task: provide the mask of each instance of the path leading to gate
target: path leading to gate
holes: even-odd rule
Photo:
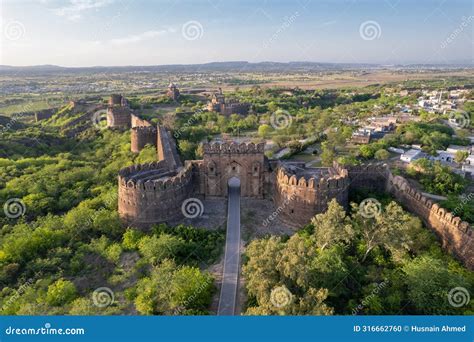
[[[217,315],[234,315],[237,301],[237,296],[239,276],[240,258],[240,181],[236,178],[229,180],[228,197],[228,203],[227,226],[226,240],[222,283]]]

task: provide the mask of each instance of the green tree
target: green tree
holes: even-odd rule
[[[334,159],[335,159],[336,155],[334,148],[328,145],[327,142],[323,142],[321,145],[322,150],[321,157],[322,164],[325,166],[331,166]]]
[[[470,288],[465,279],[458,274],[451,272],[446,264],[438,259],[428,255],[423,255],[408,262],[403,268],[405,275],[405,281],[408,288],[408,298],[414,305],[417,314],[453,314],[458,312],[453,306],[449,304],[449,293],[451,289],[458,287]]]
[[[469,152],[467,151],[457,151],[454,158],[457,163],[461,163],[464,162],[469,155]]]
[[[332,199],[329,203],[327,211],[324,213],[315,215],[311,221],[314,228],[313,238],[317,247],[323,250],[327,247],[340,242],[349,242],[353,235],[353,229],[349,222],[344,209],[337,201],[336,199]]]
[[[140,240],[143,237],[144,233],[136,229],[130,228],[128,228],[123,235],[122,242],[122,244],[124,248],[129,250],[133,250],[138,248],[138,244]]]
[[[258,135],[263,138],[268,138],[269,135],[272,130],[272,129],[269,125],[265,124],[263,124],[259,126],[258,131]]]
[[[46,298],[46,302],[50,305],[55,306],[60,306],[68,303],[73,300],[76,296],[76,289],[74,284],[70,281],[62,279],[60,279],[48,287]]]
[[[213,279],[208,273],[202,273],[197,267],[183,266],[174,273],[171,288],[171,305],[174,307],[180,307],[188,309],[206,309],[211,301],[214,288]]]
[[[177,237],[166,234],[161,234],[159,237],[155,236],[146,236],[140,239],[138,246],[140,253],[148,260],[153,264],[156,264],[165,259],[169,258],[173,258],[182,247],[183,245],[183,241]]]
[[[390,154],[387,150],[384,149],[380,149],[376,151],[374,155],[375,159],[381,160],[385,160],[389,158]]]
[[[178,145],[180,151],[182,155],[185,160],[191,160],[195,159],[195,153],[197,146],[196,144],[188,140],[180,140]]]

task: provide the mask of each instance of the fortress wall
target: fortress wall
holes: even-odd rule
[[[375,164],[366,164],[368,165],[352,166],[347,167],[350,182],[349,183],[349,191],[352,191],[362,189],[379,192],[384,192],[386,187],[386,182],[388,175],[388,169],[385,165]],[[335,167],[342,168],[336,164],[335,163]]]
[[[400,176],[394,176],[385,165],[367,165],[363,166],[348,167],[349,179],[350,179],[349,190],[356,190],[362,188],[389,193],[394,196],[397,200],[405,209],[421,218],[425,225],[435,232],[443,247],[454,255],[470,269],[474,269],[474,236],[472,227],[467,222],[463,222],[462,220],[421,194],[418,190],[411,186],[407,180]]]
[[[131,151],[136,153],[140,152],[147,144],[157,147],[157,129],[152,126],[146,126],[142,127],[135,127],[131,129]]]
[[[48,119],[52,117],[59,109],[60,108],[50,108],[52,109],[47,109],[34,112],[35,120],[37,122],[39,121]]]
[[[119,214],[124,223],[134,226],[141,227],[147,227],[156,223],[165,222],[182,216],[181,207],[184,200],[191,197],[193,188],[192,177],[192,166],[190,163],[178,173],[167,171],[166,165],[162,162],[148,164],[136,165],[128,168],[122,169],[118,178],[119,186],[119,197],[118,208]],[[161,179],[143,181],[130,179],[130,176],[138,171],[159,170],[162,168],[164,176],[170,175]]]
[[[288,174],[281,166],[276,172],[275,188],[273,197],[276,209],[279,214],[279,218],[284,222],[292,226],[300,227],[310,222],[311,218],[316,214],[326,211],[328,202],[334,198],[343,206],[347,209],[348,203],[348,178],[347,171],[339,170],[332,170],[332,174],[328,176],[324,176],[319,179],[311,178],[307,179],[303,177],[298,179],[296,175]]]
[[[144,127],[153,126],[150,122],[144,119],[142,119],[137,116],[133,114],[131,114],[131,126],[132,128],[137,127]]]
[[[179,155],[178,155],[175,141],[164,127],[159,125],[157,128],[157,140],[156,144],[157,148],[157,156],[158,160],[162,160],[166,162],[169,169],[176,169],[182,166],[182,164]]]
[[[434,231],[440,240],[443,247],[452,253],[470,269],[474,271],[474,236],[472,227],[468,223],[463,221],[448,211],[424,196],[409,184],[407,180],[400,176],[393,176],[390,172],[387,179],[387,191],[391,193],[406,209],[420,217],[428,227]]]
[[[122,95],[118,94],[112,94],[109,99],[108,104],[110,106],[121,105],[122,99]]]
[[[107,127],[112,128],[130,127],[131,121],[131,116],[130,109],[127,107],[122,107],[116,106],[114,107],[109,107],[107,111]]]

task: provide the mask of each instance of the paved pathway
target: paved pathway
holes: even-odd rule
[[[234,315],[236,306],[239,276],[240,256],[240,182],[237,178],[234,178],[229,181],[227,229],[223,276],[217,315]]]

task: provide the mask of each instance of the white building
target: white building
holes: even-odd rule
[[[401,161],[409,163],[415,160],[422,158],[424,155],[424,154],[421,150],[415,149],[411,149],[401,155],[400,158]]]
[[[404,154],[406,152],[403,149],[399,148],[392,147],[388,147],[388,149],[387,150],[394,153],[400,154]]]
[[[455,153],[448,151],[441,150],[437,150],[437,156],[433,157],[433,159],[444,163],[454,163]]]

